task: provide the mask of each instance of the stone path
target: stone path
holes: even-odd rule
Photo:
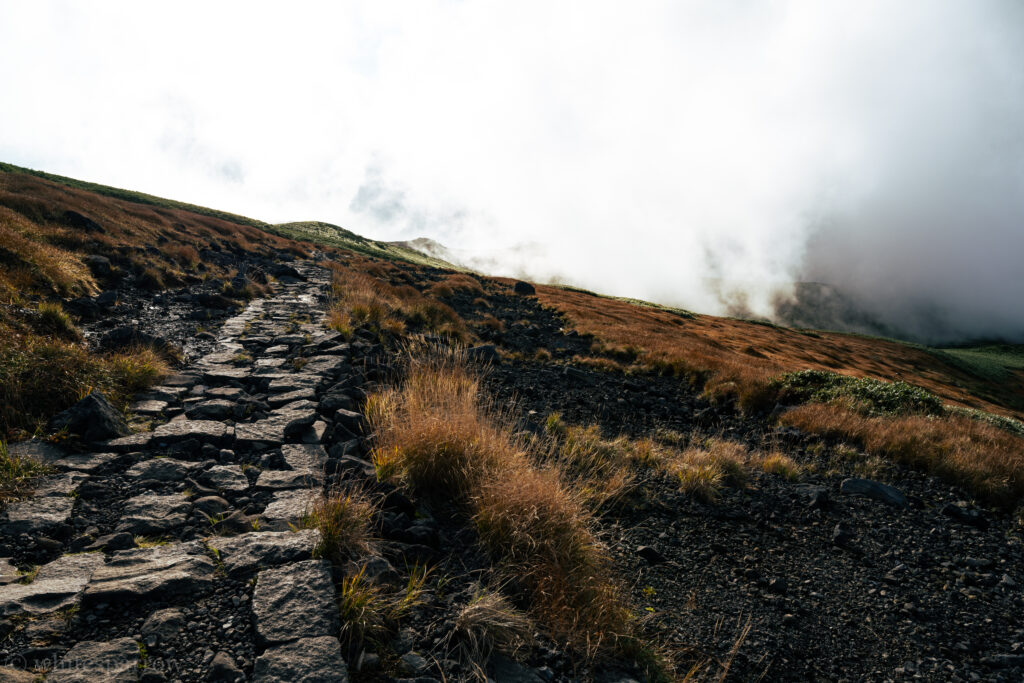
[[[46,672],[48,681],[197,680],[281,682],[349,680],[338,641],[340,625],[329,564],[313,558],[318,532],[301,529],[303,514],[344,457],[349,466],[360,453],[356,407],[363,378],[355,365],[373,349],[365,340],[346,343],[321,325],[330,273],[309,264],[295,264],[302,278],[283,278],[273,299],[257,300],[222,326],[215,351],[136,399],[134,413],[152,419],[152,429],[96,445],[90,452],[70,453],[43,443],[16,444],[14,451],[38,456],[56,468],[31,499],[12,503],[0,517],[0,563],[0,681]]]

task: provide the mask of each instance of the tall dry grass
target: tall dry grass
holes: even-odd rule
[[[372,457],[382,475],[399,479],[422,495],[456,502],[473,522],[484,548],[529,604],[531,613],[552,636],[593,657],[630,633],[629,615],[619,585],[613,577],[609,555],[594,533],[593,520],[582,501],[566,484],[557,468],[537,466],[526,453],[526,444],[515,437],[511,419],[481,396],[479,375],[469,367],[463,352],[438,350],[422,356],[410,357],[405,383],[370,397],[366,412],[378,436]]]
[[[359,270],[332,263],[332,302],[328,310],[328,327],[350,336],[356,327],[363,325],[377,331],[387,331],[399,333],[409,326],[460,341],[468,340],[468,332],[463,320],[446,304],[421,294],[413,287],[392,285],[371,273],[369,267]]]
[[[782,423],[829,439],[849,441],[863,447],[867,453],[889,459],[936,475],[951,483],[961,486],[990,503],[1009,507],[1020,503],[1024,497],[1024,439],[991,425],[961,416],[933,417],[917,416],[895,417],[870,417],[836,405],[809,404],[791,409],[781,416]]]

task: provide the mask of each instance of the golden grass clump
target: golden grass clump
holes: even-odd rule
[[[782,423],[825,438],[851,442],[861,447],[868,453],[934,474],[953,484],[961,486],[993,504],[1011,507],[1024,500],[1024,439],[994,426],[962,416],[931,417],[920,416],[892,417],[871,417],[834,405],[808,404],[791,409],[781,416]]]
[[[24,458],[10,453],[6,443],[0,439],[0,511],[4,508],[9,501],[25,494],[31,487],[32,480],[51,471],[49,467],[29,458]]]
[[[145,347],[128,349],[110,355],[94,355],[78,343],[24,334],[0,342],[0,430],[9,435],[22,431],[32,432],[57,413],[69,407],[93,390],[101,391],[115,406],[120,406],[134,393],[154,384],[170,371],[166,362],[155,350]]]
[[[463,659],[482,669],[492,653],[497,652],[513,657],[533,640],[534,625],[527,615],[515,608],[507,598],[496,590],[478,587],[470,601],[461,609],[455,619],[454,629],[447,636],[449,646],[454,646]]]
[[[42,302],[37,306],[38,319],[35,326],[38,333],[51,335],[68,340],[76,341],[82,338],[81,333],[59,302]]]
[[[370,529],[374,508],[373,504],[365,494],[357,490],[334,490],[320,496],[302,519],[302,527],[319,530],[320,538],[314,552],[315,557],[326,559],[336,566],[341,566],[345,561],[367,553],[371,550]]]
[[[462,501],[480,485],[482,479],[501,469],[512,467],[524,457],[521,448],[501,425],[503,421],[480,403],[480,376],[468,366],[463,352],[435,353],[425,357],[411,357],[404,387],[400,390],[386,390],[373,395],[367,401],[366,416],[379,438],[372,456],[381,473],[399,472],[409,487],[426,496],[454,497]]]
[[[781,476],[789,480],[794,480],[798,479],[802,468],[791,458],[780,452],[774,451],[756,458],[751,462],[767,473]]]
[[[623,604],[618,584],[613,580],[609,557],[592,531],[592,520],[581,499],[566,485],[559,468],[536,466],[525,453],[526,444],[515,438],[511,420],[481,397],[479,375],[467,365],[464,351],[440,350],[411,358],[403,386],[375,394],[367,403],[368,418],[379,437],[372,456],[380,474],[397,477],[422,495],[454,501],[473,521],[483,547],[526,598],[536,619],[555,637],[591,655],[628,631],[628,613]]]
[[[328,310],[328,327],[350,336],[356,326],[366,325],[377,331],[385,330],[391,333],[403,333],[406,324],[461,341],[467,340],[468,335],[465,324],[454,310],[439,301],[422,296],[413,288],[405,286],[396,287],[370,274],[381,270],[367,267],[359,271],[332,263],[334,273],[332,291],[334,300]]]

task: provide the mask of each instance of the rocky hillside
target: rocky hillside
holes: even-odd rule
[[[109,371],[97,387],[72,372],[63,402],[40,403],[31,419],[20,418],[30,384],[4,394],[5,443],[0,538],[0,679],[16,681],[465,681],[823,680],[1020,680],[1024,673],[1024,457],[1013,388],[991,386],[927,353],[861,338],[776,328],[653,308],[579,292],[475,276],[262,234],[259,227],[2,174],[2,230],[22,241],[4,241],[12,294],[5,310],[5,372],[18,377],[10,358],[39,359],[45,346],[109,368],[148,352],[160,366],[131,386]],[[43,305],[59,301],[65,316],[56,331],[43,326]],[[844,379],[827,369],[892,379],[892,368],[910,383]],[[143,286],[145,268],[163,268],[160,286]],[[78,273],[67,289],[48,288],[59,273]],[[187,246],[197,251],[194,265],[168,256]],[[153,251],[132,240],[133,231],[155,237]]]

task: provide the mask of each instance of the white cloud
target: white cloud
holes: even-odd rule
[[[922,306],[941,307],[969,333],[1024,333],[1016,255],[1021,253],[1024,113],[1024,12],[1013,2],[787,2],[511,3],[438,1],[280,4],[276,3],[0,2],[0,159],[272,220],[322,219],[380,238],[430,237],[482,253],[525,243],[544,245],[522,265],[510,254],[508,268],[565,278],[591,288],[716,311],[721,305],[702,285],[707,277],[746,283],[784,282],[802,276],[835,281],[876,310],[904,321]]]

